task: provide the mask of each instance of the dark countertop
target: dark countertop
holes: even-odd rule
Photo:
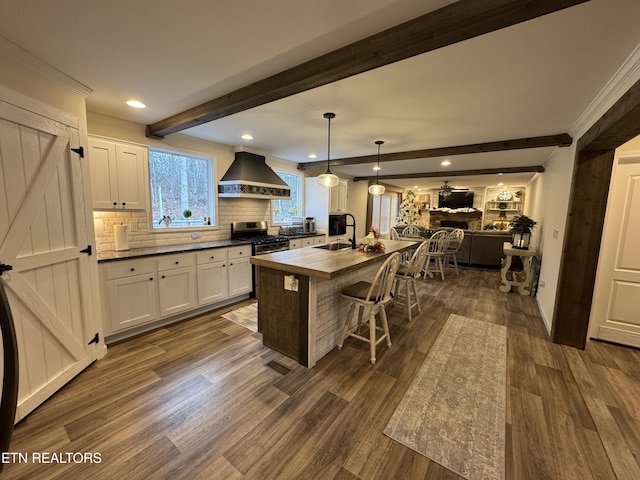
[[[160,255],[193,251],[215,248],[220,248],[243,245],[250,245],[251,242],[230,239],[228,240],[184,244],[161,246],[138,248],[122,251],[112,251],[100,252],[97,256],[99,263],[113,261]]]

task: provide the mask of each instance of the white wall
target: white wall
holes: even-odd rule
[[[532,206],[532,217],[542,223],[540,242],[542,257],[540,280],[546,283],[544,287],[539,286],[536,298],[544,321],[549,332],[551,331],[557,293],[558,279],[564,239],[570,192],[576,152],[576,145],[579,139],[613,106],[616,101],[640,79],[640,44],[619,69],[614,76],[604,87],[569,131],[574,141],[570,147],[557,148],[545,166],[546,170],[540,179],[535,179],[535,202]],[[554,237],[554,230],[558,230],[557,238]]]

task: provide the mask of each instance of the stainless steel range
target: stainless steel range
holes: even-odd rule
[[[260,255],[289,249],[289,238],[282,236],[268,235],[268,222],[264,221],[253,221],[251,222],[232,222],[231,227],[231,238],[235,240],[243,240],[252,243],[252,255]]]
[[[268,223],[265,221],[253,221],[251,222],[232,222],[231,227],[231,238],[235,240],[242,240],[252,243],[252,255],[261,255],[290,249],[289,248],[289,238],[282,236],[268,235]],[[259,267],[253,266],[253,296],[257,298],[259,289]]]

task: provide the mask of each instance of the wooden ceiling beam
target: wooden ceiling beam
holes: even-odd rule
[[[404,160],[439,157],[446,157],[469,154],[536,148],[551,147],[564,147],[572,145],[572,138],[567,133],[563,134],[490,142],[458,146],[436,148],[402,152],[389,153],[380,155],[380,163]],[[365,156],[335,159],[330,160],[330,166],[358,165],[377,162],[379,157],[375,154]],[[298,163],[297,169],[302,170],[326,167],[327,161]]]
[[[431,172],[400,174],[379,175],[356,177],[352,181],[386,180],[398,180],[414,178],[435,178],[465,176],[493,175],[501,173],[503,174],[516,173],[540,173],[545,171],[544,166],[526,166],[524,167],[509,167],[481,169],[440,172]]]
[[[426,14],[266,78],[205,103],[146,126],[147,137],[161,137],[305,91],[383,66],[504,28],[585,2],[590,0],[461,0]]]

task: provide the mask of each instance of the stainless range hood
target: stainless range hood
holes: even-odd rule
[[[280,199],[287,200],[291,199],[291,188],[266,164],[264,156],[244,151],[235,152],[235,157],[233,162],[218,184],[218,197],[235,198]]]

